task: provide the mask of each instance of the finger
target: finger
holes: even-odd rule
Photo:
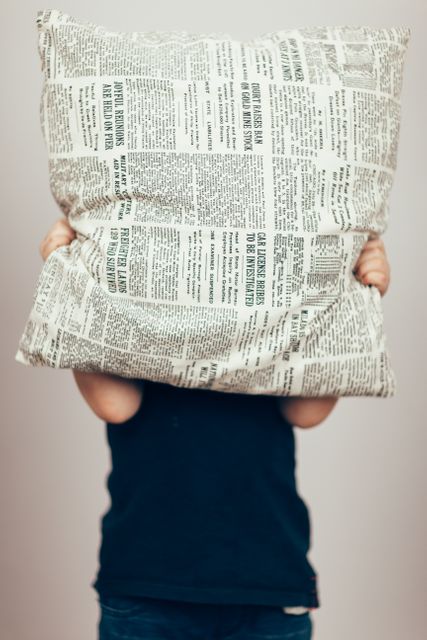
[[[65,241],[70,242],[75,236],[75,234],[71,234],[67,232],[56,231],[51,231],[45,238],[42,242],[46,243],[58,238]]]
[[[56,226],[60,227],[71,228],[68,218],[64,217],[60,217],[54,222],[52,226]]]
[[[53,237],[49,239],[43,244],[43,250],[44,252],[48,252],[52,251],[52,249],[62,245],[69,244],[67,239],[64,237]]]
[[[373,270],[370,271],[362,277],[359,277],[356,273],[356,278],[364,285],[374,284],[376,285],[380,284],[381,286],[389,284],[389,277],[384,272],[380,271]]]
[[[52,243],[47,244],[40,252],[43,259],[44,260],[46,260],[51,253],[57,248],[58,248],[59,244],[55,244],[51,242]]]
[[[65,238],[53,238],[44,243],[44,244],[40,251],[41,255],[44,260],[50,255],[50,253],[60,246],[69,244]]]
[[[75,234],[76,233],[72,233],[65,231],[57,231],[50,234],[49,235],[49,239],[52,238],[66,238],[70,240],[74,238]]]
[[[373,238],[369,238],[365,243],[364,247],[384,246],[384,242],[382,238],[380,237],[377,237]]]
[[[49,245],[57,240],[62,244],[66,244],[70,243],[73,238],[69,234],[59,233],[50,233],[41,241],[39,248],[40,252],[43,253]]]
[[[384,256],[363,256],[356,264],[353,270],[353,273],[359,272],[366,273],[366,269],[375,269],[378,271],[386,271],[390,269],[390,266],[387,260]]]
[[[376,250],[382,252],[385,256],[385,248],[384,243],[377,241],[368,241],[362,248],[359,254],[358,259],[366,253],[366,252]]]
[[[367,259],[361,261],[356,270],[356,271],[360,278],[363,278],[370,271],[378,271],[388,273],[388,269],[389,270],[387,261],[384,260],[384,258],[380,257],[371,258],[367,257]]]
[[[55,222],[49,230],[42,240],[40,244],[47,242],[53,237],[58,235],[65,236],[72,239],[72,238],[76,237],[76,232],[71,227],[66,224],[62,224],[62,220]]]
[[[384,295],[388,287],[389,281],[387,277],[383,272],[376,271],[372,271],[367,274],[363,284],[375,286],[379,289],[381,294]]]
[[[59,233],[64,233],[68,234],[72,236],[76,234],[74,230],[69,223],[67,219],[61,218],[54,223],[50,229],[47,235]]]
[[[69,223],[64,220],[59,220],[61,221],[58,221],[52,226],[51,231],[53,233],[65,233],[70,235],[74,235],[75,233],[74,229],[69,225]]]
[[[363,249],[358,258],[356,262],[356,265],[367,258],[380,257],[385,257],[385,253],[384,249],[380,247],[375,246],[371,248],[370,247]]]
[[[390,278],[389,274],[381,270],[377,269],[370,269],[369,271],[362,275],[357,274],[356,272],[355,276],[360,282],[364,284],[369,284],[370,282],[372,272],[373,273],[377,274],[381,274],[381,278],[384,282],[388,282]]]

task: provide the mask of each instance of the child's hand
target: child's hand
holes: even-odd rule
[[[363,284],[371,284],[375,286],[379,289],[381,296],[385,294],[388,288],[390,280],[390,266],[388,262],[383,241],[381,237],[376,235],[371,235],[364,246],[355,265],[353,272],[356,278]]]
[[[75,232],[64,217],[61,217],[51,226],[47,234],[40,244],[39,247],[39,251],[44,261],[45,261],[51,252],[58,247],[62,245],[69,244],[76,236]]]
[[[104,372],[88,372],[72,369],[75,380],[79,390],[90,407],[101,420],[116,424],[126,423],[137,412],[143,400],[143,391],[138,380],[128,379]],[[59,246],[68,244],[76,237],[76,233],[65,218],[61,216],[51,227],[38,247],[44,262],[51,252]]]
[[[387,259],[382,238],[373,234],[364,245],[353,270],[355,276],[361,283],[377,286],[381,295],[385,294],[389,285],[390,277],[390,267]],[[279,406],[283,417],[296,427],[307,428],[316,426],[325,420],[335,406],[339,398],[332,396],[317,398],[295,397],[279,398]]]

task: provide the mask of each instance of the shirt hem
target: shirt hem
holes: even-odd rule
[[[91,587],[99,593],[122,596],[142,596],[192,602],[219,604],[246,604],[288,607],[295,606],[304,606],[311,610],[320,607],[318,595],[314,587],[311,591],[290,591],[284,590],[246,589],[225,587],[196,587],[158,584],[136,580],[109,578],[99,578],[91,583]]]

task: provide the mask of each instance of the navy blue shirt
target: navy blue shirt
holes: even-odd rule
[[[317,576],[307,557],[310,544],[310,523],[308,509],[298,493],[295,478],[295,450],[294,427],[280,416],[278,397],[219,392],[205,389],[190,389],[149,381],[140,381],[144,391],[143,403],[135,416],[121,424],[105,424],[111,452],[112,468],[106,481],[112,503],[101,519],[102,536],[97,577],[91,586],[100,593],[115,595],[137,595],[196,602],[318,607]]]

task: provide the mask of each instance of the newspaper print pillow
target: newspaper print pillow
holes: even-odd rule
[[[47,147],[52,195],[78,235],[69,245],[55,249],[43,265],[15,360],[27,365],[109,372],[118,375],[228,392],[298,396],[393,396],[397,385],[385,336],[381,296],[377,288],[361,284],[351,272],[370,233],[383,234],[388,224],[388,199],[396,167],[403,65],[410,29],[339,26],[281,30],[242,42],[225,33],[198,34],[185,31],[113,32],[55,10],[38,11],[39,49],[44,77],[40,108],[41,124]]]

